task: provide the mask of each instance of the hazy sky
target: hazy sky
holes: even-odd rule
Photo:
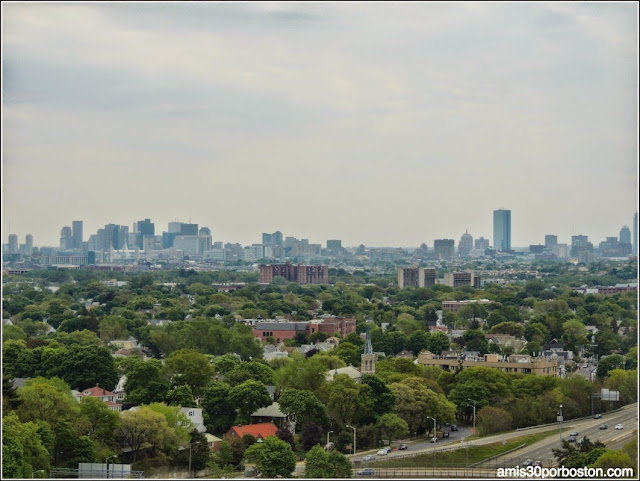
[[[261,233],[275,231],[325,245],[327,239],[342,238],[343,245],[432,246],[434,238],[459,238],[466,228],[475,237],[492,238],[492,210],[503,207],[512,211],[512,245],[519,246],[544,242],[544,234],[557,234],[560,242],[570,242],[571,234],[586,234],[595,244],[631,223],[638,204],[638,3],[261,3],[2,3],[3,131],[3,236],[18,234],[20,244],[30,232],[36,245],[58,245],[61,227],[83,219],[85,239],[106,223],[130,225],[149,216],[160,234],[171,220],[191,221],[212,228],[214,241],[260,243]]]

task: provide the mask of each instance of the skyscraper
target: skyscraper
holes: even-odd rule
[[[622,244],[629,243],[630,245],[631,241],[631,233],[629,228],[626,225],[621,228],[619,235],[619,242]]]
[[[14,234],[10,234],[8,238],[8,244],[9,254],[17,254],[19,250],[18,241],[18,236]]]
[[[633,239],[633,254],[636,255],[638,254],[638,214],[637,211],[634,215],[633,230],[634,228]]]
[[[550,248],[554,247],[553,246],[557,245],[557,236],[555,235],[545,235],[545,247]]]
[[[82,249],[83,245],[83,221],[72,221],[72,247],[75,249]]]
[[[453,259],[454,255],[454,247],[455,241],[452,239],[434,239],[434,254],[440,258],[449,260]]]
[[[511,210],[498,209],[493,211],[493,246],[496,251],[511,251]]]
[[[136,222],[136,231],[138,235],[137,240],[138,245],[140,248],[144,248],[143,242],[145,236],[155,236],[155,228],[154,223],[151,222],[149,218]]]
[[[465,232],[461,237],[459,242],[458,251],[459,256],[464,258],[469,256],[472,249],[474,245],[473,241],[473,237],[469,234],[467,230]]]
[[[25,238],[25,253],[28,257],[29,256],[33,254],[33,237],[31,234],[27,234]]]
[[[61,229],[60,244],[60,249],[64,250],[73,248],[73,241],[72,230],[70,226],[65,226]]]

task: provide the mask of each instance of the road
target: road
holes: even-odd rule
[[[621,447],[623,438],[632,439],[634,429],[637,437],[638,418],[637,403],[623,407],[619,412],[603,415],[602,419],[595,419],[591,418],[580,421],[568,421],[563,424],[563,439],[568,439],[570,431],[578,431],[578,439],[585,436],[593,441],[598,440],[612,447]],[[543,466],[553,466],[555,461],[552,450],[560,447],[560,430],[556,427],[557,434],[549,437],[534,444],[523,448],[513,453],[482,464],[479,466],[522,466],[522,462],[528,458],[542,461]],[[623,430],[615,430],[615,425],[619,423],[623,424]],[[608,425],[608,429],[600,430],[599,426],[604,423]],[[519,432],[523,434],[533,430]]]

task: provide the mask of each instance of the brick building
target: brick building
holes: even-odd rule
[[[266,265],[260,265],[260,283],[272,283],[275,277],[284,277],[287,281],[294,282],[301,284],[327,284],[329,281],[329,269],[327,265],[322,265],[312,266],[300,264],[295,265],[288,262],[284,264]]]
[[[323,319],[316,319],[309,321],[302,322],[280,321],[259,321],[253,327],[253,335],[265,343],[270,336],[278,343],[282,342],[286,339],[294,339],[297,333],[304,333],[307,337],[316,332],[321,332],[331,336],[338,332],[343,338],[351,333],[355,332],[356,324],[354,318],[331,317]]]

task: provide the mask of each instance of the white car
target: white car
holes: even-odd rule
[[[616,424],[615,427],[616,430],[621,430],[623,429],[623,425],[621,424]]]
[[[382,449],[377,452],[378,457],[379,456],[386,456],[388,454],[386,450],[384,449]]]

